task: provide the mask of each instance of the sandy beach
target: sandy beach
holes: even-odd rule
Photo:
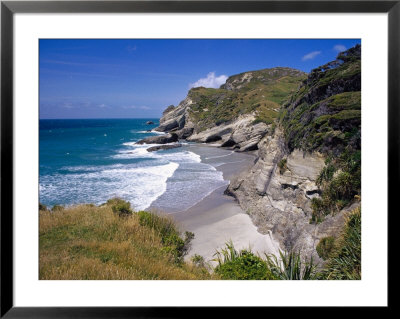
[[[212,260],[217,249],[223,248],[228,241],[232,241],[236,249],[251,248],[253,252],[260,254],[262,257],[264,253],[271,254],[279,254],[279,243],[273,239],[272,234],[263,235],[259,233],[249,217],[241,208],[234,198],[223,194],[226,187],[226,185],[215,190],[195,205],[182,212],[172,214],[175,220],[181,225],[183,229],[193,232],[196,236],[192,242],[192,246],[187,257],[188,259],[195,254],[202,255],[207,263]],[[254,155],[234,152],[225,158],[226,163],[216,168],[223,172],[224,180],[229,180],[234,176],[250,166],[255,159]],[[202,147],[194,147],[190,150],[202,155]]]

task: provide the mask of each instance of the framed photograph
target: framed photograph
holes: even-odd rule
[[[396,1],[17,1],[1,1],[1,317],[188,317],[193,309],[204,315],[211,310],[221,315],[232,307],[246,307],[246,312],[266,307],[296,307],[300,312],[308,307],[389,307],[389,210],[394,208],[394,185],[399,181],[399,43],[400,3]]]

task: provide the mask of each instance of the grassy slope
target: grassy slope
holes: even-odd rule
[[[173,254],[163,242],[160,234],[154,229],[148,227],[141,222],[138,213],[125,217],[120,217],[112,211],[111,207],[107,205],[99,207],[88,205],[82,205],[54,212],[40,211],[39,217],[40,259],[40,279],[111,279],[115,280],[140,279],[212,279],[206,270],[186,263],[175,263]]]
[[[213,276],[204,267],[182,262],[177,263],[169,248],[163,242],[162,237],[158,231],[159,227],[175,227],[169,219],[155,217],[156,228],[149,227],[147,218],[149,214],[145,212],[146,219],[145,224],[141,222],[140,214],[135,213],[129,216],[120,217],[112,211],[110,206],[82,205],[53,212],[41,210],[39,215],[40,227],[40,280],[128,280],[171,279],[175,280],[222,279],[244,280],[248,279],[269,280],[318,279],[361,279],[361,210],[357,209],[350,213],[342,235],[335,242],[334,248],[329,254],[326,266],[318,273],[314,266],[300,261],[300,256],[294,252],[283,254],[284,268],[279,267],[280,262],[272,257],[262,259],[248,250],[236,251],[231,242],[227,244],[227,248],[218,253],[218,265]]]
[[[222,87],[218,89],[200,87],[189,90],[189,96],[195,104],[191,104],[191,117],[198,126],[199,131],[230,121],[236,118],[240,115],[255,112],[257,116],[255,121],[264,122],[270,125],[278,115],[280,106],[284,103],[290,94],[296,91],[300,84],[305,78],[305,74],[295,70],[276,68],[250,72],[252,76],[250,81],[240,82],[234,90],[228,90]],[[244,74],[240,74],[229,78],[227,82],[232,82],[239,78]],[[269,74],[271,70],[276,70],[273,75]]]

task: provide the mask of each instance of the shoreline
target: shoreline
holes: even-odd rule
[[[279,255],[279,243],[273,238],[272,233],[265,235],[258,232],[257,228],[253,223],[249,215],[243,211],[238,202],[233,197],[223,194],[227,186],[221,186],[213,191],[208,195],[191,207],[181,212],[168,214],[185,230],[193,232],[195,236],[191,243],[191,247],[185,259],[189,259],[196,254],[202,256],[205,261],[215,265],[216,263],[212,260],[216,251],[225,247],[225,244],[231,240],[237,250],[249,248],[256,254],[263,256],[264,253],[269,254]],[[253,163],[256,157],[254,153],[245,153],[233,152],[233,157],[242,157],[242,160],[229,162],[215,168],[222,172],[224,179],[229,181],[234,177],[250,167]],[[198,151],[202,147],[197,145],[191,151],[200,155]]]

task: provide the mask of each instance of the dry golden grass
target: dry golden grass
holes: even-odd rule
[[[87,205],[82,205],[55,212],[39,211],[39,236],[40,240],[39,263],[39,278],[43,280],[80,280],[84,279],[95,280],[113,280],[172,279],[176,280],[187,279],[191,280],[202,279],[213,279],[206,270],[187,263],[179,264],[175,263],[170,252],[164,250],[160,237],[157,232],[148,227],[140,225],[138,216],[134,214],[128,217],[120,217],[113,213],[110,206],[99,207]]]

